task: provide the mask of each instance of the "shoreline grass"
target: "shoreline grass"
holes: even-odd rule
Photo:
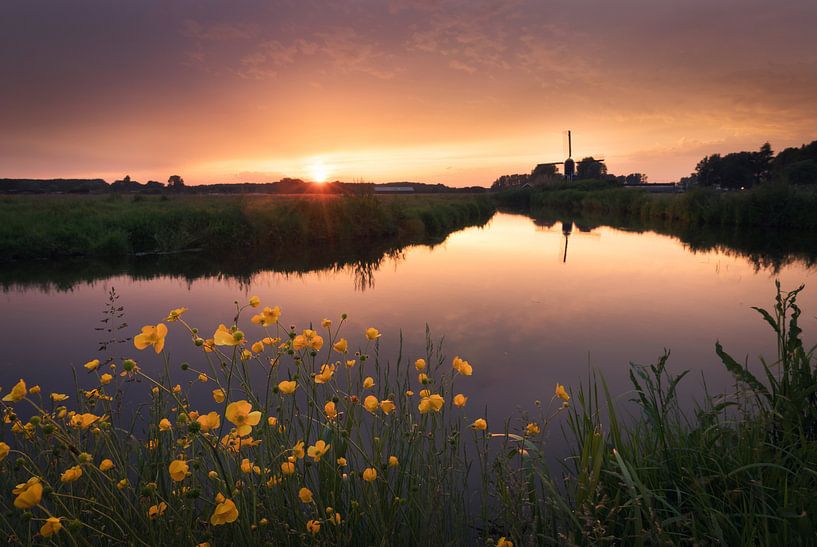
[[[493,201],[483,196],[467,195],[381,197],[371,196],[311,196],[307,197],[233,196],[108,196],[17,196],[0,198],[0,261],[84,256],[111,257],[196,250],[216,254],[248,254],[265,251],[286,244],[337,243],[363,240],[372,242],[389,241],[396,245],[426,241],[443,236],[458,228],[486,222],[496,209]]]
[[[778,359],[750,369],[736,362],[718,343],[714,349],[737,382],[735,393],[705,397],[693,414],[681,412],[676,389],[684,374],[670,375],[665,354],[652,366],[631,368],[634,398],[640,413],[632,423],[623,421],[602,377],[594,376],[570,391],[560,386],[518,432],[467,405],[469,378],[480,373],[480,362],[446,358],[429,337],[425,354],[383,363],[375,327],[345,339],[344,318],[321,321],[316,329],[284,327],[279,309],[261,306],[256,297],[237,307],[208,339],[181,307],[135,334],[123,357],[107,346],[79,372],[79,386],[72,394],[51,393],[52,386],[27,386],[23,380],[3,395],[0,455],[0,531],[13,545],[53,541],[71,545],[110,544],[201,544],[350,545],[485,544],[492,545],[813,544],[817,526],[817,374],[814,350],[802,346],[798,289],[785,293],[779,286],[773,310],[756,309],[778,339]],[[163,343],[168,327],[185,331],[202,353],[194,363],[174,363]],[[560,426],[570,456],[556,473],[548,452]],[[165,372],[153,378],[133,359],[162,361]],[[122,407],[132,397],[143,400],[130,417]],[[113,292],[108,313],[115,318],[122,314]]]

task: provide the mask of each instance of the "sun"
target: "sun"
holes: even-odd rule
[[[323,183],[327,181],[329,174],[329,170],[322,160],[315,160],[309,167],[310,174],[313,181],[317,183]]]

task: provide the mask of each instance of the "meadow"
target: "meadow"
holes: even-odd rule
[[[412,545],[427,543],[456,545],[661,544],[812,544],[817,530],[817,373],[813,351],[803,347],[797,289],[779,291],[771,310],[756,309],[778,341],[778,359],[747,368],[717,344],[715,351],[735,379],[735,391],[727,394],[705,394],[693,412],[683,413],[676,394],[685,374],[671,374],[666,354],[651,367],[631,366],[632,397],[638,412],[624,417],[601,376],[591,371],[585,384],[565,387],[552,378],[553,390],[536,402],[537,411],[514,426],[489,420],[485,408],[471,408],[467,394],[480,370],[479,355],[446,355],[429,335],[424,355],[380,356],[378,328],[346,333],[346,317],[320,320],[304,329],[288,325],[285,311],[253,297],[224,312],[224,324],[201,326],[185,307],[156,314],[156,324],[118,329],[123,312],[113,296],[108,310],[115,337],[126,339],[126,357],[114,357],[106,346],[75,373],[77,388],[27,385],[24,378],[3,390],[0,454],[0,532],[13,544],[141,544]],[[164,341],[170,328],[184,332],[200,353],[192,362],[174,362]],[[147,364],[161,363],[163,374],[149,376]],[[554,447],[569,455],[559,463],[553,462]]]
[[[418,242],[443,236],[455,229],[486,222],[495,210],[495,204],[486,197],[470,195],[410,196],[350,196],[322,195],[293,197],[261,195],[237,196],[136,196],[112,194],[104,196],[7,196],[0,199],[0,255],[5,260],[98,256],[110,257],[195,250],[231,255],[265,252],[283,245],[294,246],[315,243],[381,242],[387,240],[394,244]]]

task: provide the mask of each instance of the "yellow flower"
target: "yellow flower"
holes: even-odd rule
[[[104,459],[100,462],[99,466],[99,470],[103,472],[107,472],[115,467],[114,463],[109,459]]]
[[[61,402],[66,400],[70,397],[68,395],[59,393],[52,393],[51,392],[50,397],[54,402]]]
[[[202,373],[200,373],[197,378],[199,382],[205,383],[208,381],[208,377],[206,374]]]
[[[395,467],[399,465],[399,461],[397,457],[393,455],[389,457],[388,462],[388,467]]]
[[[40,530],[40,534],[44,537],[49,537],[59,532],[62,528],[62,526],[59,518],[55,517],[48,517]]]
[[[314,379],[316,384],[321,384],[328,383],[331,379],[334,373],[335,366],[331,364],[322,365],[320,373],[316,375]]]
[[[332,323],[333,322],[329,319],[323,319],[321,323],[322,327],[327,329],[331,327]]]
[[[179,482],[185,479],[189,471],[189,467],[185,460],[174,460],[169,464],[168,468],[171,479],[176,482]]]
[[[117,489],[121,491],[125,489],[128,485],[129,484],[127,479],[122,479],[116,484]]]
[[[365,409],[372,413],[373,413],[377,410],[379,402],[377,398],[373,395],[368,395],[364,400],[363,405]]]
[[[214,344],[218,346],[237,346],[244,338],[243,332],[239,330],[234,331],[227,328],[224,324],[220,324],[213,336]]]
[[[277,323],[281,314],[280,307],[276,306],[273,308],[265,307],[260,314],[254,315],[251,319],[251,323],[265,327]]]
[[[324,411],[326,415],[329,420],[334,420],[338,414],[335,403],[329,400],[324,407]]]
[[[415,361],[415,367],[418,372],[422,372],[426,367],[426,363],[425,359],[420,358]]]
[[[305,329],[302,334],[295,337],[292,343],[294,349],[299,350],[308,347],[316,351],[320,351],[324,342],[323,338],[314,331],[310,329]]]
[[[71,417],[70,422],[70,426],[75,428],[82,429],[86,429],[96,422],[103,418],[95,415],[91,413],[84,413],[82,414],[75,414]]]
[[[350,360],[346,360],[345,365],[346,363],[347,368],[351,368],[355,366],[356,362],[355,358]]]
[[[148,510],[148,516],[150,519],[154,519],[158,517],[163,515],[163,514],[167,508],[167,503],[163,501],[156,505],[152,505]]]
[[[100,364],[100,360],[99,359],[95,359],[88,362],[83,365],[85,369],[89,370],[87,371],[92,371],[98,368]]]
[[[309,447],[307,451],[308,456],[312,458],[315,462],[319,462],[323,455],[327,453],[331,445],[327,444],[322,440],[318,440],[314,445]]]
[[[412,397],[414,394],[415,393],[411,390],[407,390],[405,393],[405,396],[408,397]]]
[[[461,408],[465,406],[468,399],[468,397],[467,397],[462,394],[458,394],[453,398],[453,402],[454,406],[459,407]]]
[[[170,431],[172,428],[171,422],[166,418],[162,418],[159,423],[158,426],[160,431],[165,432]]]
[[[345,467],[347,465],[347,461],[346,458],[340,457],[336,460],[337,465],[341,467]]]
[[[34,385],[36,386],[32,386],[29,390],[29,393],[33,395],[39,394],[41,391],[41,387],[38,385]]]
[[[395,404],[391,400],[385,399],[387,400],[382,400],[380,403],[380,407],[383,412],[388,415],[390,413],[395,409]]]
[[[0,442],[0,461],[1,461],[6,458],[8,454],[10,451],[10,447],[7,443],[3,442]]]
[[[261,303],[261,301],[259,297],[254,295],[254,296],[250,297],[249,301],[249,305],[254,308],[258,307]]]
[[[267,421],[268,425],[272,427],[276,426],[278,424],[278,420],[277,417],[271,416],[269,416]]]
[[[82,469],[78,464],[68,469],[60,475],[60,482],[67,483],[72,482],[77,480],[81,477],[83,473]]]
[[[105,373],[100,376],[100,381],[101,385],[106,385],[110,383],[113,379],[113,375],[106,373]]]
[[[162,322],[154,326],[150,325],[143,326],[140,334],[134,337],[134,345],[137,349],[142,350],[146,349],[149,346],[154,346],[154,349],[157,354],[162,351],[165,343],[165,338],[168,332],[167,328]]]
[[[258,341],[254,343],[253,343],[251,347],[252,352],[256,353],[262,353],[264,350],[264,345],[262,341]]]
[[[502,538],[501,536],[497,542],[496,547],[513,547],[513,543],[509,540],[508,540],[503,536]]]
[[[556,385],[555,392],[555,396],[560,398],[564,400],[565,402],[569,401],[570,397],[565,388],[562,384],[557,383]]]
[[[291,450],[292,450],[293,456],[299,459],[303,459],[305,456],[304,441],[298,441]]]
[[[473,371],[473,367],[466,361],[457,356],[453,360],[453,368],[459,373],[465,376],[471,376]]]
[[[278,387],[279,391],[284,394],[290,394],[294,393],[297,387],[297,381],[285,381],[287,380],[279,382]]]
[[[376,480],[377,476],[377,472],[375,468],[371,467],[365,469],[362,474],[362,479],[368,482],[372,482]]]
[[[27,392],[26,384],[24,380],[20,379],[19,381],[6,396],[4,396],[2,400],[6,402],[17,402],[21,400],[26,396]]]
[[[182,314],[189,310],[184,307],[171,310],[165,320],[169,322],[174,322],[178,320]]]
[[[281,470],[283,475],[290,475],[294,474],[295,470],[295,466],[293,462],[286,461],[281,464]]]
[[[365,334],[366,338],[371,341],[375,340],[381,336],[381,334],[377,329],[373,327],[370,327],[366,329]]]
[[[240,400],[229,404],[225,411],[225,416],[227,420],[237,426],[237,434],[240,436],[246,436],[252,431],[252,427],[258,424],[261,418],[261,411],[252,411],[252,405],[245,400]]]
[[[301,501],[306,504],[312,503],[313,499],[313,494],[310,489],[306,488],[307,487],[302,487],[299,491],[298,495]]]
[[[485,419],[481,418],[479,418],[474,421],[471,425],[472,428],[483,431],[487,429],[487,423]]]
[[[206,432],[218,429],[220,426],[220,417],[218,413],[214,412],[207,413],[209,414],[199,416],[196,421],[200,426],[202,432]]]
[[[38,477],[31,477],[26,483],[18,484],[11,492],[17,496],[14,501],[14,506],[19,509],[31,509],[40,503],[43,491],[43,487]]]
[[[306,527],[307,531],[314,535],[318,534],[320,532],[321,526],[320,522],[316,520],[312,519],[307,522]]]
[[[421,400],[418,406],[420,413],[424,414],[430,411],[439,412],[442,408],[444,404],[444,398],[437,394],[434,394],[429,396],[424,396]]]
[[[424,389],[419,392],[420,397],[428,397],[431,395],[431,391],[428,389]]]
[[[364,389],[368,389],[372,388],[375,384],[374,378],[370,377],[366,377],[363,382],[363,387]]]
[[[333,345],[333,349],[338,352],[341,353],[347,353],[348,349],[348,342],[345,338],[341,338],[334,344]]]
[[[243,473],[250,473],[252,470],[252,464],[248,458],[244,458],[241,462],[240,467]]]
[[[533,436],[539,434],[541,430],[538,424],[532,422],[532,423],[527,424],[526,428],[525,429],[526,435]]]
[[[222,403],[224,402],[226,398],[226,394],[224,390],[220,388],[213,390],[212,393],[213,398],[216,403]]]

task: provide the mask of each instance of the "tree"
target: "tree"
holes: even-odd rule
[[[641,173],[631,173],[624,178],[624,183],[628,185],[634,185],[645,184],[647,181],[647,176]]]
[[[607,167],[601,160],[597,160],[590,156],[582,159],[577,166],[577,179],[602,179],[607,173]]]
[[[705,156],[696,166],[695,176],[698,182],[702,186],[720,186],[722,183],[722,159],[720,154],[714,154],[710,156]]]
[[[172,175],[168,180],[168,187],[170,190],[177,191],[183,190],[185,187],[184,180],[178,175]]]
[[[758,184],[766,181],[770,178],[770,174],[773,157],[773,153],[770,145],[767,141],[761,147],[759,151],[754,153],[752,159],[755,180],[754,182]]]

